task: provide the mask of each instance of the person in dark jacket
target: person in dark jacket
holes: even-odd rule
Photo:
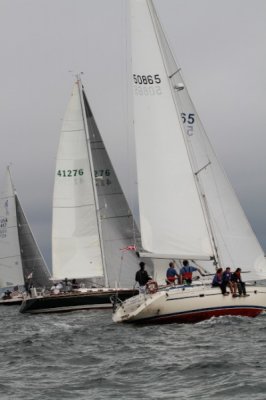
[[[151,280],[151,277],[150,277],[145,269],[145,264],[144,262],[140,262],[139,264],[140,268],[136,273],[135,277],[135,281],[138,283],[140,292],[144,292],[145,290],[146,285],[149,280]]]
[[[245,282],[242,281],[241,274],[241,268],[237,268],[235,272],[232,275],[232,280],[237,286],[239,293],[240,296],[248,296],[250,295],[246,293],[246,289]]]
[[[222,268],[218,268],[215,275],[214,276],[212,283],[212,287],[220,287],[223,295],[225,296],[229,294],[226,291],[226,285],[224,281],[223,280],[223,270]]]
[[[229,287],[230,291],[233,296],[233,297],[237,297],[236,290],[237,290],[237,286],[235,282],[233,282],[232,277],[232,275],[230,267],[226,267],[225,271],[224,271],[222,276],[223,284],[226,286],[224,287]]]

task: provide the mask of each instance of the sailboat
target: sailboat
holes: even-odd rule
[[[171,52],[153,4],[152,0],[130,0],[131,42],[131,66],[136,154],[141,243],[145,251],[140,255],[163,259],[171,258],[179,263],[185,259],[196,263],[205,269],[211,275],[220,267],[242,268],[245,281],[253,282],[266,279],[266,261],[264,253],[216,156],[189,95],[184,80]],[[115,308],[113,318],[115,322],[159,323],[170,322],[195,322],[214,317],[226,315],[237,315],[255,317],[266,309],[266,287],[251,284],[247,285],[249,297],[222,296],[220,288],[212,288],[210,284],[203,280],[191,285],[180,285],[161,288],[154,293],[140,294],[127,300]]]
[[[0,288],[7,288],[9,295],[3,297],[4,299],[0,300],[0,305],[21,304],[23,297],[23,291],[18,290],[26,284],[33,285],[38,288],[42,289],[50,285],[49,279],[50,273],[31,230],[12,181],[9,165],[6,171],[6,186],[0,200],[0,250],[1,254],[0,263]],[[17,287],[15,292],[8,289]]]
[[[113,307],[109,297],[116,295],[123,299],[130,297],[139,292],[132,287],[138,262],[138,258],[134,250],[139,238],[139,234],[134,222],[128,205],[106,150],[84,91],[80,78],[77,77],[62,125],[56,165],[53,205],[52,248],[53,268],[53,280],[58,282],[67,279],[77,281],[81,287],[58,294],[37,295],[33,298],[26,299],[23,303],[20,311],[32,313],[69,311],[85,309],[108,308]]]

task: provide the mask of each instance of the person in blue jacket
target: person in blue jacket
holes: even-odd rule
[[[174,262],[170,262],[169,264],[169,268],[167,269],[166,276],[166,282],[168,285],[171,284],[176,284],[174,283],[179,282],[179,279],[180,277],[175,268],[175,266]]]
[[[233,283],[232,276],[232,275],[230,267],[226,267],[225,271],[224,271],[222,276],[223,284],[226,288],[228,286],[233,297],[237,297],[236,291],[237,287],[237,286],[234,281]]]
[[[183,262],[183,266],[180,271],[181,279],[181,283],[191,284],[192,282],[192,273],[198,271],[202,276],[202,273],[199,268],[194,267],[189,265],[188,260],[184,260]]]
[[[220,287],[223,295],[226,296],[229,294],[226,291],[226,285],[223,279],[223,270],[222,268],[218,268],[215,275],[214,276],[212,283],[212,287]]]

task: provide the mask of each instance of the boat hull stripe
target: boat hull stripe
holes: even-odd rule
[[[227,306],[223,307],[218,307],[199,309],[189,311],[184,311],[172,313],[160,316],[160,315],[155,316],[132,321],[126,321],[124,322],[145,323],[163,323],[176,322],[185,323],[192,322],[190,323],[199,322],[213,317],[226,316],[240,316],[255,317],[264,311],[266,311],[266,307],[254,306],[243,306],[245,307],[237,306]]]

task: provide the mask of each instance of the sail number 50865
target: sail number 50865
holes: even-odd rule
[[[160,74],[152,75],[139,75],[133,74],[133,79],[135,84],[145,84],[143,85],[152,84],[157,84],[161,83],[161,79],[159,75]]]

